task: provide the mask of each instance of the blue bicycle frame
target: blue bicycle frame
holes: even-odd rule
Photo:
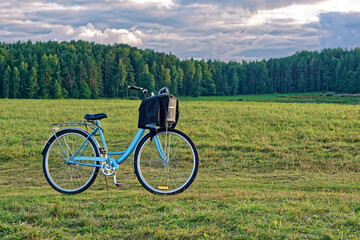
[[[67,162],[69,164],[73,164],[89,166],[96,167],[101,167],[101,165],[82,162],[80,161],[93,161],[104,162],[108,161],[108,163],[116,169],[118,169],[120,164],[131,154],[139,142],[142,136],[146,129],[139,129],[133,140],[127,149],[123,151],[117,152],[108,152],[102,129],[99,121],[95,121],[96,126],[93,130],[73,155]],[[94,136],[98,131],[101,138],[102,145],[107,153],[106,152],[105,157],[101,156],[102,157],[92,157],[82,156],[82,154],[89,145],[88,139]],[[155,135],[154,142],[156,147],[160,155],[164,162],[166,162],[166,158],[160,143],[159,138]],[[116,159],[109,157],[109,155],[121,155]]]

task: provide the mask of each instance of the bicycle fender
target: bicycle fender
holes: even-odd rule
[[[54,134],[49,137],[49,138],[44,145],[43,149],[40,154],[42,157],[43,155],[43,154],[46,148],[47,147],[51,144],[49,143],[52,138],[56,138],[58,136],[56,135],[62,132],[62,131],[72,129],[81,131],[85,133],[85,134],[89,134],[88,132],[81,128],[73,127],[67,127],[69,128],[65,128],[60,130]],[[98,150],[100,146],[97,141],[93,136],[89,137],[93,140],[98,147]]]

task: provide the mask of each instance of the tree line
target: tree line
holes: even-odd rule
[[[258,61],[226,62],[215,60],[198,60],[190,59],[182,60],[171,54],[158,53],[149,49],[142,50],[125,44],[104,45],[81,41],[59,42],[53,41],[31,43],[33,42],[0,43],[0,98],[35,98],[48,99],[67,98],[132,97],[138,94],[127,90],[127,85],[137,85],[155,91],[165,86],[175,95],[186,96],[236,95],[243,94],[280,93],[328,91],[355,93],[360,92],[360,49],[325,49],[320,52],[314,51],[302,51],[288,57]]]

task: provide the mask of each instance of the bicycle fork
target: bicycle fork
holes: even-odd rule
[[[164,145],[165,151],[164,151],[159,138],[156,134],[156,136],[154,136],[154,142],[157,150],[164,164],[168,164],[169,163],[170,147],[170,136],[166,136],[169,134],[165,133],[165,143]]]

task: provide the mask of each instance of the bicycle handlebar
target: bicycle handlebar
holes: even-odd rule
[[[138,90],[143,91],[144,90],[148,90],[141,87],[133,86],[128,86],[129,89]]]
[[[148,90],[144,88],[135,86],[130,86],[132,85],[128,86],[128,88],[134,90],[138,90],[142,91],[142,92],[145,96],[146,99],[147,97]]]

